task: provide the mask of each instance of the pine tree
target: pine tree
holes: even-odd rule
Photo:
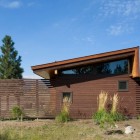
[[[12,40],[10,36],[6,35],[3,39],[3,41],[2,39],[3,44],[0,48],[1,49],[0,62],[0,78],[3,79],[20,79],[22,78],[23,68],[21,68],[21,56],[18,56],[18,52],[19,51],[15,50],[14,46],[14,42]]]

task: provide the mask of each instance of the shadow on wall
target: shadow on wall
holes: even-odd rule
[[[102,75],[104,74],[98,75],[89,74],[86,74],[82,75],[63,75],[59,76],[59,75],[52,79],[50,80],[52,81],[50,81],[53,86],[55,87],[59,87],[65,85],[66,85],[69,89],[71,84],[81,83],[94,80],[94,81],[97,80],[104,79],[105,81],[105,79],[113,77],[114,78],[118,76],[125,76],[129,78],[129,74],[115,74],[109,75],[111,74]]]

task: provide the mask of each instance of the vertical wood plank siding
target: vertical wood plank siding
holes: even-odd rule
[[[18,105],[22,108],[24,112],[26,117],[33,117],[46,118],[50,118],[54,117],[55,113],[55,102],[54,98],[55,94],[55,89],[50,85],[50,81],[48,80],[33,80],[29,79],[19,80],[14,79],[12,80],[0,80],[0,117],[5,118],[11,117],[11,111],[14,106]]]
[[[101,91],[102,90],[106,91],[110,94],[108,95],[111,96],[115,93],[118,93],[119,97],[119,103],[120,101],[119,107],[120,111],[126,115],[134,116],[137,114],[138,108],[139,106],[139,112],[140,110],[140,104],[136,103],[136,101],[140,103],[139,95],[140,91],[140,86],[138,85],[137,84],[135,80],[129,77],[131,76],[127,75],[109,76],[98,76],[87,75],[83,76],[77,75],[79,76],[67,75],[63,75],[62,77],[58,76],[54,81],[53,79],[52,83],[56,89],[56,112],[59,113],[61,109],[62,103],[62,92],[72,92],[73,94],[73,101],[70,109],[71,113],[70,113],[73,118],[91,118],[92,114],[96,111],[97,111],[97,97]],[[118,81],[120,80],[124,80],[128,81],[128,91],[118,91]],[[108,106],[111,102],[108,101]],[[136,84],[137,86],[137,93],[136,90]],[[137,106],[137,111],[136,108],[136,104]]]

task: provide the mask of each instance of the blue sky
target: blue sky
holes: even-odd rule
[[[0,0],[0,40],[2,40],[5,35],[10,35],[15,43],[15,48],[19,53],[22,57],[22,66],[25,72],[24,72],[23,76],[27,78],[37,78],[33,73],[30,66],[34,65],[57,61],[78,57],[100,53],[105,52],[116,50],[123,49],[140,45],[140,0]],[[0,42],[0,46],[3,44]]]

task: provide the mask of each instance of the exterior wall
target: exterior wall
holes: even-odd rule
[[[35,80],[27,79],[21,80],[14,79],[10,80],[0,80],[0,117],[3,118],[7,118],[11,117],[11,111],[13,107],[17,105],[21,107],[23,110],[26,117],[45,118],[51,118],[55,116],[55,89],[51,86],[49,81],[47,80]]]
[[[71,117],[76,118],[91,118],[92,114],[97,110],[97,97],[102,89],[108,92],[111,97],[114,93],[118,93],[120,100],[120,111],[127,115],[136,115],[140,114],[140,81],[136,79],[136,80],[130,78],[129,75],[107,76],[101,77],[103,76],[94,77],[90,75],[79,76],[65,75],[61,77],[57,76],[55,79],[51,79],[51,83],[47,80],[33,80],[29,79],[19,80],[0,80],[0,117],[5,118],[11,117],[11,111],[13,106],[18,105],[22,108],[24,112],[26,117],[54,118],[56,114],[60,112],[62,104],[62,92],[72,92],[73,97],[72,98],[72,102],[70,110]],[[118,92],[118,80],[128,80],[128,91],[122,92]],[[110,102],[107,103],[110,104]]]
[[[109,76],[111,77],[105,76],[99,76],[85,75],[82,76],[78,75],[76,76],[72,75],[68,75],[58,76],[54,79],[51,81],[56,90],[56,112],[59,113],[61,109],[62,103],[62,92],[72,92],[72,103],[70,109],[70,111],[71,117],[76,118],[91,118],[92,114],[97,110],[97,97],[101,91],[102,90],[107,91],[111,97],[114,93],[118,93],[120,102],[119,106],[120,110],[120,111],[127,115],[136,115],[136,86],[138,86],[138,84],[134,81],[136,80],[131,79],[129,75],[127,74],[128,75]],[[118,91],[118,81],[120,80],[127,80],[128,82],[128,91]],[[110,104],[109,101],[108,104]],[[139,90],[140,92],[140,87]]]
[[[137,79],[136,82],[136,111],[137,115],[140,115],[140,79]]]

